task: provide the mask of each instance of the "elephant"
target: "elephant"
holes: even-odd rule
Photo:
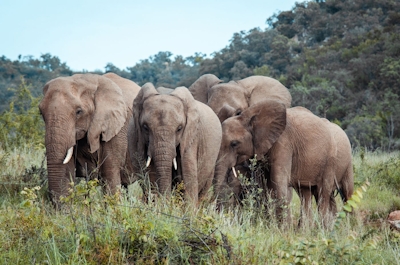
[[[335,173],[334,184],[344,202],[348,200],[352,196],[354,188],[354,180],[352,160],[352,148],[348,136],[341,127],[324,118],[320,118],[328,125],[332,134],[335,146]],[[320,195],[315,188],[309,189],[310,188],[300,189],[300,196],[302,204],[302,208],[304,211],[305,218],[302,219],[311,220],[311,200],[313,195],[317,203]],[[333,216],[337,213],[337,209],[334,190],[331,192],[330,203],[330,210]]]
[[[208,105],[217,115],[222,123],[225,119],[239,114],[244,110],[260,101],[267,99],[273,99],[282,101],[288,109],[291,105],[291,101],[292,99],[289,90],[277,80],[269,77],[256,75],[245,78],[241,80],[224,83],[215,76],[211,74],[206,74],[197,79],[189,88],[194,98]]]
[[[88,176],[98,171],[98,176],[105,185],[107,191],[114,193],[120,184],[127,185],[129,170],[126,172],[125,163],[129,156],[127,150],[127,133],[129,118],[132,114],[132,108],[133,100],[141,89],[138,85],[113,73],[108,73],[103,75],[91,74],[77,74],[67,77],[58,77],[47,82],[42,90],[44,95],[39,105],[39,109],[45,123],[45,141],[47,164],[49,193],[52,201],[56,206],[60,204],[60,197],[68,194],[69,183],[77,177]]]
[[[277,80],[269,77],[256,75],[245,78],[241,80],[224,83],[219,78],[212,74],[205,74],[198,78],[189,88],[190,91],[195,99],[209,105],[218,116],[221,123],[228,118],[239,114],[250,106],[255,104],[261,100],[268,99],[281,100],[288,109],[291,105],[292,99],[289,90]],[[230,181],[227,188],[233,191],[237,191],[242,190],[237,186],[241,183],[235,178],[231,172],[229,177]],[[252,172],[244,165],[236,165],[240,169],[244,176],[250,176]],[[233,192],[236,198],[242,197]]]
[[[257,103],[245,110],[239,115],[226,119],[222,124],[222,141],[215,176],[215,193],[221,202],[227,194],[224,190],[227,186],[227,176],[233,171],[235,166],[253,157],[260,159],[266,155],[268,162],[267,185],[277,203],[276,208],[276,213],[280,220],[286,213],[287,221],[291,221],[290,212],[286,211],[288,203],[292,200],[292,188],[301,195],[311,189],[316,197],[320,214],[324,224],[328,224],[332,218],[333,213],[331,207],[331,194],[337,187],[335,180],[335,171],[341,171],[348,166],[348,157],[338,160],[337,146],[329,124],[303,107],[286,108],[285,104],[278,100],[265,100]],[[339,186],[344,194],[350,194],[352,184]],[[310,192],[306,198],[312,197]]]
[[[218,78],[218,77],[212,74],[205,74],[201,76],[189,87],[189,90],[195,99],[205,104],[207,104],[208,100],[208,92],[211,87],[222,82],[224,82]]]
[[[180,175],[184,185],[184,197],[186,201],[190,201],[195,205],[204,197],[211,186],[214,174],[216,161],[218,154],[222,136],[221,125],[216,115],[207,105],[195,100],[186,87],[177,87],[169,94],[161,94],[157,91],[152,83],[146,83],[141,89],[133,104],[133,114],[129,124],[128,141],[128,147],[135,172],[141,171],[142,163],[147,160],[146,166],[150,168],[150,181],[158,187],[159,193],[169,195],[172,188],[173,174]]]

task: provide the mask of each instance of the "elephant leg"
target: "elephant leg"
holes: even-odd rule
[[[291,175],[292,159],[291,155],[282,154],[278,154],[273,158],[271,162],[270,181],[268,185],[272,190],[272,197],[277,201],[276,208],[276,212],[278,219],[282,219],[286,214],[288,222],[290,219],[290,214],[288,210],[288,204],[290,203],[292,195],[292,187],[290,187],[289,179]]]
[[[111,140],[103,144],[103,149],[100,156],[101,161],[98,161],[101,171],[101,181],[105,183],[106,192],[113,194],[121,187],[121,170],[125,164],[126,152],[126,147],[121,144],[116,137]]]
[[[185,200],[192,202],[193,204],[197,206],[198,202],[199,191],[199,187],[197,172],[198,171],[197,166],[197,158],[193,156],[195,155],[190,154],[186,154],[186,156],[182,157],[182,176],[184,184],[185,192]]]
[[[105,159],[101,168],[101,176],[102,182],[104,182],[106,189],[107,192],[111,192],[111,194],[113,194],[117,191],[121,184],[121,181],[120,168],[119,164],[112,161],[112,157],[109,157]]]
[[[334,200],[331,195],[331,191],[328,190],[323,187],[318,187],[318,200],[317,202],[318,206],[318,210],[323,226],[328,227],[333,219],[333,216],[331,210],[332,199]]]
[[[121,184],[126,188],[137,180],[137,178],[134,174],[134,171],[130,157],[128,152],[127,151],[125,158],[126,163],[125,164],[121,170],[120,174],[121,176]]]
[[[304,227],[308,226],[312,224],[312,187],[302,187],[300,188],[299,189],[299,195],[301,203],[300,217],[299,226],[303,226]]]
[[[292,201],[293,192],[293,188],[288,186],[286,195],[287,194],[282,206],[282,217],[286,219],[286,226],[290,226],[292,223],[292,218],[291,211],[289,206],[291,201]]]
[[[336,216],[337,211],[336,198],[335,200],[334,190],[331,194],[330,199],[330,212],[334,218],[335,215]]]

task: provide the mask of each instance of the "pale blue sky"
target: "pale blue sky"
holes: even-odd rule
[[[79,71],[84,69],[90,71],[97,69],[104,70],[105,65],[109,62],[122,69],[134,65],[142,59],[146,59],[160,51],[171,51],[173,55],[192,56],[196,51],[209,55],[227,46],[234,33],[258,27],[264,30],[267,26],[266,19],[279,11],[291,10],[295,4],[296,0],[247,0],[243,1],[215,0],[188,0],[184,1],[174,0],[167,1],[153,0],[116,0],[112,1],[98,0],[72,0],[68,1],[46,0],[0,0],[0,56],[5,56],[9,59],[16,60],[20,54],[24,56],[31,55],[38,59],[41,54],[48,53],[57,56],[74,70]]]

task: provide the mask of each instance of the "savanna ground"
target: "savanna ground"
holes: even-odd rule
[[[400,233],[391,229],[386,221],[387,215],[393,210],[400,209],[400,154],[358,151],[353,154],[355,177],[355,193],[351,205],[343,206],[338,197],[339,215],[332,229],[323,229],[318,222],[311,228],[296,228],[299,215],[299,199],[295,197],[290,207],[294,222],[286,228],[281,227],[271,212],[257,205],[257,189],[249,191],[249,195],[242,206],[228,211],[216,212],[214,202],[204,202],[196,211],[184,205],[179,187],[170,200],[159,198],[146,203],[142,200],[139,186],[135,184],[115,196],[103,195],[97,181],[82,181],[71,188],[70,196],[65,198],[65,208],[56,212],[48,200],[44,152],[43,148],[26,147],[0,152],[0,264],[7,264],[400,264]]]

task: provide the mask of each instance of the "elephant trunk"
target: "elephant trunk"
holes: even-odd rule
[[[67,163],[66,165],[60,164],[53,164],[50,160],[47,164],[48,176],[48,185],[51,198],[53,202],[57,205],[60,201],[60,196],[66,196],[68,193],[68,184],[70,181],[68,172],[70,172],[68,165]]]
[[[74,160],[72,159],[75,142],[75,135],[71,136],[65,134],[65,132],[72,131],[64,128],[60,128],[57,126],[51,126],[50,128],[46,126],[46,135],[45,139],[46,151],[49,191],[53,202],[57,205],[61,196],[67,195],[68,187],[71,177],[74,178]],[[73,131],[75,134],[75,130],[71,130]]]
[[[220,207],[222,203],[228,200],[229,195],[230,191],[228,183],[228,178],[231,168],[227,164],[220,161],[216,166],[215,171],[214,183],[214,187],[215,195],[217,198],[218,207]]]
[[[157,182],[159,190],[161,194],[169,194],[171,190],[172,186],[172,167],[173,155],[168,152],[168,154],[164,154],[163,150],[160,150],[159,149],[160,153],[154,156],[154,162],[156,167],[157,177]]]
[[[171,132],[169,128],[159,127],[154,133],[150,140],[147,152],[150,157],[152,158],[151,163],[154,163],[156,173],[157,177],[156,182],[157,183],[159,192],[166,195],[170,194],[172,187],[172,172],[173,168],[174,160],[176,156],[176,148],[174,138],[174,132]]]

